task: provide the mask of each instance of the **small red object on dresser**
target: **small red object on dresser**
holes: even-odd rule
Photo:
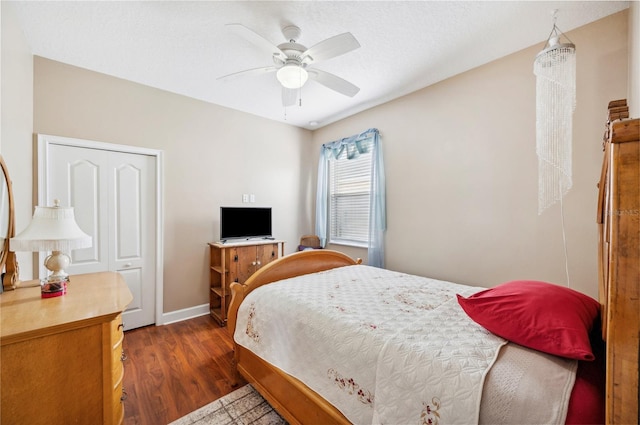
[[[49,298],[58,297],[67,294],[67,288],[68,278],[64,278],[56,281],[41,280],[41,298]]]

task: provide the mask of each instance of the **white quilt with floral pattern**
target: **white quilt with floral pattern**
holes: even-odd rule
[[[240,308],[234,337],[237,342],[277,367],[299,379],[334,405],[352,422],[358,424],[378,424],[477,423],[484,379],[506,341],[492,334],[471,320],[459,306],[455,293],[468,296],[485,288],[460,285],[366,266],[359,265],[345,267],[262,286],[248,295]]]

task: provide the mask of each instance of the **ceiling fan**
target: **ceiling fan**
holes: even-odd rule
[[[333,74],[312,67],[315,63],[333,58],[359,48],[360,44],[350,32],[334,36],[318,43],[309,48],[297,43],[302,31],[296,26],[290,25],[283,28],[282,33],[287,41],[277,46],[252,30],[240,24],[227,24],[226,26],[235,33],[271,55],[274,65],[250,69],[223,76],[217,79],[231,80],[237,77],[261,75],[267,73],[276,72],[276,77],[282,86],[282,98],[283,106],[290,106],[296,103],[296,90],[300,88],[310,79],[315,81],[337,92],[350,97],[355,96],[360,90],[357,86]]]

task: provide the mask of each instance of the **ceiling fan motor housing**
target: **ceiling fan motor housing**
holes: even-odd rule
[[[301,34],[301,29],[298,27],[294,25],[290,25],[283,28],[282,27],[282,32],[286,40],[288,40],[292,43],[296,43],[294,42],[300,39]]]
[[[296,61],[300,65],[302,65],[302,53],[308,49],[306,47],[297,43],[289,42],[287,43],[283,43],[277,46],[287,57],[286,63],[292,60]],[[283,65],[285,62],[280,59],[276,54],[273,57],[275,65]]]

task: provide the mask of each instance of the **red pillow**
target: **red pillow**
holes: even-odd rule
[[[594,360],[589,338],[589,333],[599,312],[600,306],[596,300],[572,289],[545,282],[533,281],[512,281],[477,293],[467,298],[458,295],[458,302],[464,310],[473,320],[493,333],[515,343],[554,355],[581,360]]]

